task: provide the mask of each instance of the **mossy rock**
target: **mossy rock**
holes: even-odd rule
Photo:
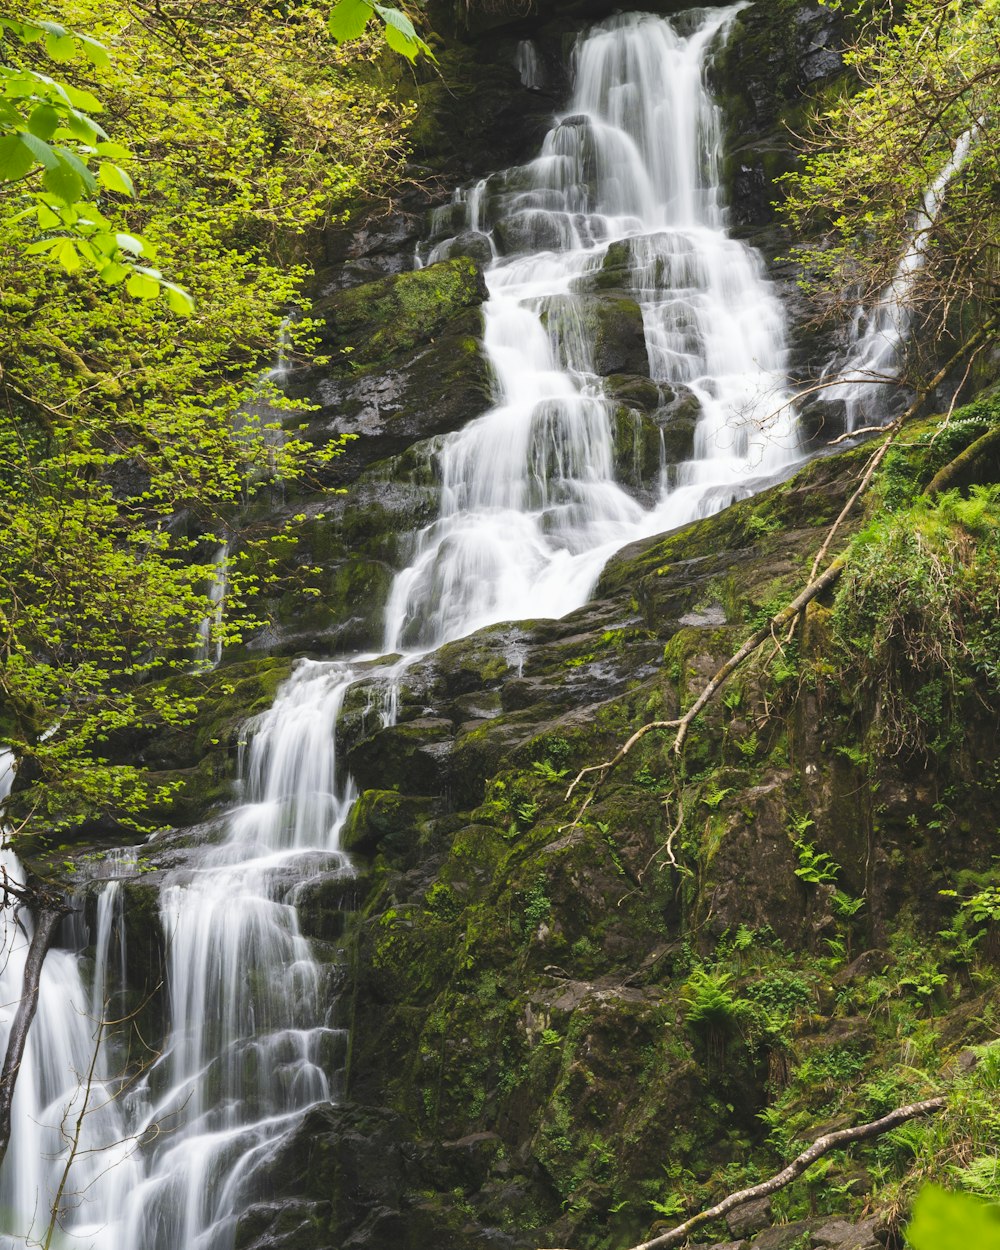
[[[552,337],[565,343],[564,352],[576,367],[585,367],[588,363],[600,377],[618,374],[646,375],[649,369],[645,341],[642,312],[637,302],[628,295],[614,293],[603,295],[554,296],[547,300],[541,319]],[[592,353],[589,363],[580,359],[580,346],[577,340],[581,333],[588,346],[583,354]]]
[[[370,855],[381,847],[389,853],[401,853],[418,838],[418,826],[430,815],[433,805],[430,799],[403,795],[395,791],[365,790],[355,801],[342,834],[342,846],[347,851]]]
[[[438,717],[426,716],[386,728],[356,743],[347,756],[348,767],[361,786],[367,789],[378,789],[382,779],[391,776],[403,792],[423,796],[436,796],[442,794],[449,784],[451,772],[450,759],[454,741],[454,728],[451,721]]]
[[[402,355],[433,342],[455,316],[464,310],[478,307],[489,297],[481,270],[470,257],[462,256],[431,265],[424,269],[401,274],[332,294],[314,305],[313,316],[326,322],[324,338],[332,347],[350,350],[346,359],[352,368],[389,364]]]

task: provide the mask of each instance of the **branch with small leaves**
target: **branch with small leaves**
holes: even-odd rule
[[[49,60],[62,64],[81,56],[98,69],[109,65],[108,53],[100,42],[52,22],[0,18],[0,48],[7,45],[0,67],[0,191],[14,192],[15,203],[6,223],[33,221],[42,236],[25,248],[30,255],[45,255],[72,276],[87,266],[111,287],[123,283],[129,296],[150,301],[163,294],[172,311],[185,317],[193,311],[193,300],[185,288],[167,279],[152,263],[156,257],[149,243],[139,235],[119,229],[94,201],[105,192],[133,200],[136,194],[132,178],[119,162],[131,159],[128,147],[113,141],[92,115],[103,111],[102,101],[91,92],[60,81],[22,61],[18,51],[40,46]]]

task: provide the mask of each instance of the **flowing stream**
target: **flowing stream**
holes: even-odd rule
[[[784,317],[757,253],[728,235],[721,182],[722,118],[706,84],[710,64],[741,5],[666,18],[614,17],[579,39],[574,55],[572,99],[534,161],[458,194],[448,218],[485,237],[494,259],[487,269],[485,348],[495,376],[494,406],[462,430],[433,444],[442,482],[440,515],[414,542],[414,557],[396,578],[387,605],[383,652],[404,655],[385,669],[387,684],[415,656],[497,620],[563,615],[585,603],[608,556],[624,544],[704,516],[789,471],[801,454],[784,384]],[[362,671],[356,662],[301,662],[269,711],[247,726],[238,803],[193,867],[174,870],[160,894],[160,918],[167,940],[165,984],[167,1027],[161,1052],[121,1090],[108,1077],[118,1054],[101,1038],[100,1020],[121,989],[126,957],[120,881],[135,865],[111,862],[98,905],[92,990],[85,991],[77,958],[67,948],[48,956],[30,1054],[19,1082],[14,1143],[0,1178],[0,1222],[11,1248],[43,1233],[67,1156],[59,1125],[72,1120],[95,1055],[96,1065],[80,1149],[70,1169],[59,1244],[93,1250],[228,1250],[274,1144],[310,1104],[332,1098],[345,1040],[336,1020],[329,966],[317,960],[299,929],[295,884],[318,873],[352,874],[338,838],[354,792],[333,757],[335,726],[345,692]],[[691,458],[662,472],[654,491],[641,503],[614,479],[613,404],[595,370],[588,283],[615,256],[627,295],[640,306],[650,377],[694,397],[698,413]],[[7,920],[2,1011],[16,1001],[25,939]],[[534,85],[541,70],[532,48],[520,50],[522,75]],[[449,239],[437,230],[425,260],[447,254]]]
[[[884,422],[890,417],[896,381],[903,365],[906,345],[910,336],[914,290],[921,271],[926,264],[931,232],[951,180],[965,162],[974,138],[974,126],[960,136],[951,155],[925,191],[905,248],[890,282],[882,289],[875,304],[869,308],[860,305],[855,309],[849,329],[849,348],[845,358],[831,366],[824,376],[840,377],[822,391],[823,400],[843,400],[845,431]]]

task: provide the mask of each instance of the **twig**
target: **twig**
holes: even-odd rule
[[[872,1122],[822,1135],[782,1170],[764,1182],[731,1194],[714,1206],[697,1214],[681,1224],[647,1241],[634,1246],[629,1250],[667,1250],[680,1244],[696,1227],[722,1216],[735,1208],[773,1193],[787,1185],[799,1176],[816,1160],[830,1151],[851,1143],[876,1137],[912,1119],[933,1114],[946,1107],[946,1098],[941,1096],[903,1106]]]
[[[649,722],[637,729],[612,758],[599,764],[588,766],[581,770],[570,785],[565,796],[567,801],[585,777],[593,773],[599,774],[593,789],[579,810],[572,824],[578,824],[584,812],[590,805],[609,771],[619,764],[646,734],[658,729],[675,729],[676,733],[671,750],[676,755],[680,754],[690,725],[704,707],[725,683],[734,670],[770,636],[796,618],[810,602],[836,581],[844,566],[844,559],[838,556],[820,576],[813,579],[795,599],[750,636],[733,656],[724,663],[685,714],[674,720]]]
[[[835,446],[843,442],[853,440],[865,435],[872,434],[884,433],[887,427],[884,425],[870,425],[847,431],[832,439],[828,440],[827,446]]]

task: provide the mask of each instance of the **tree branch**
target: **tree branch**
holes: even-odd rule
[[[686,1240],[689,1233],[699,1226],[724,1215],[735,1208],[771,1194],[784,1187],[803,1173],[812,1163],[830,1151],[851,1143],[876,1137],[911,1119],[934,1114],[945,1107],[946,1099],[942,1096],[900,1107],[877,1120],[854,1127],[822,1135],[782,1170],[767,1180],[749,1188],[732,1193],[716,1205],[695,1215],[683,1223],[647,1241],[634,1246],[629,1250],[668,1250]]]
[[[68,910],[65,904],[46,903],[38,912],[24,968],[21,998],[9,1034],[6,1053],[0,1078],[0,1164],[2,1164],[10,1141],[12,1104],[17,1077],[22,1061],[30,1027],[37,1009],[40,979],[43,963],[59,924]]]

